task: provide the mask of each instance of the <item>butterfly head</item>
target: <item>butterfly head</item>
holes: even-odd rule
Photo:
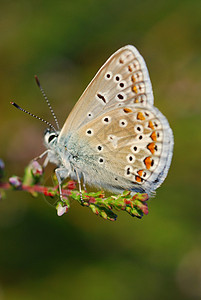
[[[56,132],[51,130],[52,129],[47,128],[44,133],[44,142],[47,148],[52,149],[50,148],[55,148],[55,146],[56,146],[59,134],[59,131]]]

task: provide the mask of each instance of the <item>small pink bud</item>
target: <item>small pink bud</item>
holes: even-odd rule
[[[62,216],[63,214],[67,213],[68,209],[68,206],[64,205],[63,207],[61,203],[58,203],[57,207],[56,205],[57,214],[58,216]]]
[[[41,165],[36,161],[33,161],[31,164],[31,171],[34,177],[41,177],[43,174],[43,169]]]
[[[9,182],[12,187],[16,189],[20,189],[22,187],[22,183],[21,179],[17,176],[13,176],[9,178]]]

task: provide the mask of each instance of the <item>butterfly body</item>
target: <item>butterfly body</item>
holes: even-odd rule
[[[119,192],[126,190],[151,194],[165,179],[171,162],[173,147],[173,134],[166,118],[153,104],[153,94],[148,72],[145,62],[135,47],[131,46],[125,46],[114,53],[102,67],[84,92],[67,119],[58,136],[54,133],[49,132],[45,133],[45,144],[48,149],[47,161],[57,164],[56,173],[60,185],[65,177],[77,178],[80,184],[81,177],[88,184],[114,192]]]

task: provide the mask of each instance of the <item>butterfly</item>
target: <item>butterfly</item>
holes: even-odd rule
[[[67,176],[78,181],[80,193],[82,200],[82,180],[85,189],[85,183],[112,192],[117,193],[127,190],[134,192],[146,193],[150,195],[159,187],[166,177],[170,166],[173,152],[173,133],[165,116],[155,107],[151,83],[145,61],[138,51],[134,46],[127,45],[114,53],[104,64],[87,87],[71,112],[61,130],[59,128],[58,122],[46,97],[46,100],[54,116],[58,129],[46,121],[50,128],[45,131],[44,142],[47,149],[40,157],[47,155],[44,163],[45,167],[49,162],[57,165],[55,172],[58,180],[61,200],[62,196],[61,183]],[[46,96],[37,79],[39,85],[45,97]]]

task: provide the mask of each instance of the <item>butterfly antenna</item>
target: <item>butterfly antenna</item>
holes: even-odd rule
[[[56,134],[58,136],[57,130],[55,128],[52,124],[42,118],[39,117],[33,114],[22,108],[14,102],[10,102],[13,106],[29,115],[47,124]]]
[[[40,89],[41,92],[47,104],[54,119],[57,126],[58,130],[60,130],[60,127],[56,116],[49,101],[45,92],[42,87],[38,78],[36,74],[35,77],[34,75],[37,84]]]

